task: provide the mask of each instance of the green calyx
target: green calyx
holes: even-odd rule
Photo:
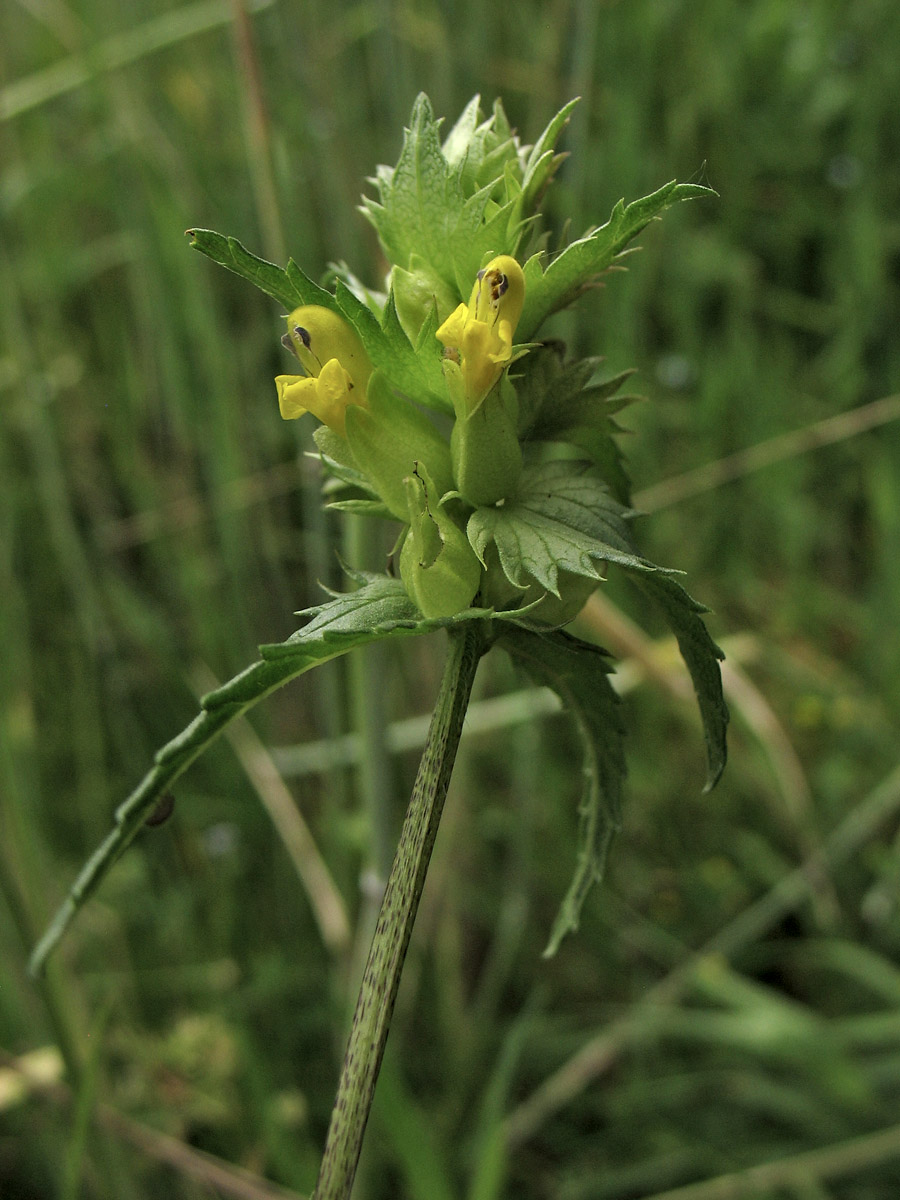
[[[408,519],[406,479],[414,469],[416,463],[422,464],[434,482],[435,493],[440,496],[453,487],[450,447],[430,419],[406,399],[396,393],[382,372],[376,370],[370,379],[366,397],[366,407],[352,406],[347,409],[346,437],[355,462],[392,515],[405,523]]]
[[[476,507],[495,504],[514,493],[521,475],[523,460],[517,431],[518,401],[513,384],[504,376],[472,412],[466,410],[464,388],[459,366],[451,360],[446,360],[444,369],[457,415],[450,443],[454,481],[460,496],[468,503]]]
[[[416,462],[412,473],[404,480],[407,502],[407,515],[410,525],[400,555],[400,574],[407,591],[426,618],[451,617],[469,607],[478,589],[481,578],[481,564],[470,546],[465,534],[449,514],[424,463]]]

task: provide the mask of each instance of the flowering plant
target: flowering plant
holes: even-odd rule
[[[726,723],[717,650],[702,621],[703,608],[677,583],[676,572],[641,557],[631,537],[628,479],[617,443],[615,415],[634,397],[618,394],[628,374],[597,380],[599,359],[569,360],[561,343],[540,338],[543,320],[577,300],[656,216],[678,201],[712,194],[703,185],[670,183],[643,199],[616,205],[608,221],[550,256],[538,206],[564,156],[555,149],[574,103],[561,108],[532,147],[521,144],[498,102],[485,120],[476,96],[444,139],[426,96],[417,98],[397,166],[379,167],[362,210],[375,227],[390,267],[383,293],[367,290],[347,271],[331,291],[316,284],[291,260],[284,269],[255,257],[235,240],[201,228],[188,231],[196,249],[260,287],[288,311],[284,344],[298,362],[297,372],[275,379],[281,417],[317,419],[313,436],[329,486],[331,507],[398,523],[397,552],[379,575],[348,568],[353,588],[303,612],[308,622],[284,643],[261,647],[261,660],[204,698],[196,720],[157,754],[153,767],[116,814],[116,825],[78,879],[32,960],[38,969],[81,905],[141,828],[175,779],[227,724],[288,680],[360,644],[448,630],[450,645],[442,686],[372,946],[315,1196],[322,1200],[349,1194],[398,982],[477,664],[492,645],[507,651],[536,682],[554,689],[572,716],[585,746],[585,780],[576,871],[547,946],[550,954],[577,923],[585,895],[599,875],[618,820],[624,774],[623,727],[606,653],[563,630],[612,567],[623,571],[658,604],[678,641],[698,696],[707,745],[709,788],[724,767]]]

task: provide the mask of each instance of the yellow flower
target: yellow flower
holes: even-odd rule
[[[366,389],[372,368],[362,343],[351,325],[331,309],[307,304],[296,309],[287,317],[288,333],[282,340],[294,353],[307,373],[301,376],[281,375],[275,379],[281,415],[285,419],[296,419],[308,411],[343,437],[345,432],[346,408],[351,404],[365,406]]]
[[[504,255],[493,259],[477,276],[468,304],[460,304],[436,332],[436,336],[450,351],[457,351],[469,410],[474,409],[492,388],[511,359],[513,334],[521,314],[524,301],[524,274],[515,258]]]

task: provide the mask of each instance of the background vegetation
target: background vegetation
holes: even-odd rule
[[[642,543],[651,557],[688,568],[688,588],[712,606],[734,718],[730,765],[717,792],[701,797],[702,753],[682,674],[659,628],[622,623],[645,615],[614,579],[579,624],[619,653],[631,735],[629,806],[605,884],[555,961],[539,957],[571,867],[579,776],[568,732],[499,661],[482,665],[479,707],[460,764],[414,942],[358,1187],[359,1198],[619,1200],[726,1197],[889,1200],[900,1178],[900,857],[900,684],[900,288],[900,8],[890,1],[523,0],[518,4],[293,0],[10,0],[0,7],[0,396],[0,1194],[15,1200],[302,1195],[312,1187],[377,889],[415,770],[416,715],[429,710],[442,648],[436,639],[302,678],[181,780],[173,820],[141,838],[82,916],[41,992],[24,972],[29,945],[155,750],[194,714],[197,692],[243,667],[259,642],[282,639],[336,568],[302,428],[279,421],[271,377],[283,368],[278,311],[262,296],[189,251],[183,229],[210,226],[281,262],[289,252],[315,277],[340,258],[373,284],[382,270],[373,233],[354,209],[366,175],[397,156],[402,125],[420,88],[450,120],[473,92],[499,96],[526,140],[571,95],[580,95],[551,219],[579,230],[673,177],[709,179],[722,200],[681,206],[642,236],[643,251],[556,329],[614,371],[633,365],[649,402],[626,413]]]

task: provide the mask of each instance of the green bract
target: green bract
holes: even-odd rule
[[[385,374],[379,370],[370,379],[365,407],[353,406],[347,410],[346,439],[353,459],[393,517],[407,521],[407,504],[406,477],[414,471],[416,462],[424,465],[433,478],[440,497],[453,486],[450,448],[428,417],[402,397],[392,388]]]
[[[287,337],[303,372],[278,376],[282,415],[322,421],[313,434],[335,507],[398,523],[399,576],[350,574],[356,588],[323,604],[285,644],[263,647],[261,661],[204,700],[200,717],[157,756],[157,764],[117,814],[117,826],[86,868],[36,955],[39,966],[75,912],[179,773],[233,719],[289,678],[368,640],[479,626],[481,649],[501,644],[538,683],[554,688],[571,714],[584,744],[586,776],[577,871],[551,942],[576,926],[584,893],[599,874],[618,815],[624,769],[623,728],[605,654],[561,631],[611,569],[624,571],[659,607],[677,639],[697,692],[707,745],[708,787],[724,769],[726,720],[717,649],[702,620],[703,608],[677,583],[674,571],[652,564],[638,552],[631,535],[628,478],[617,441],[616,414],[634,397],[618,394],[629,373],[598,380],[598,359],[569,360],[559,343],[540,341],[543,319],[574,301],[622,256],[631,239],[674,202],[714,194],[701,185],[669,183],[647,197],[616,205],[609,219],[552,255],[544,251],[538,204],[564,157],[555,148],[575,101],[559,111],[532,146],[521,144],[498,101],[486,119],[476,96],[444,137],[426,96],[417,97],[396,167],[378,166],[362,210],[375,228],[390,267],[384,292],[363,286],[348,269],[332,291],[313,282],[293,260],[283,268],[259,259],[234,240],[205,229],[189,230],[195,248],[261,288],[290,314]]]

